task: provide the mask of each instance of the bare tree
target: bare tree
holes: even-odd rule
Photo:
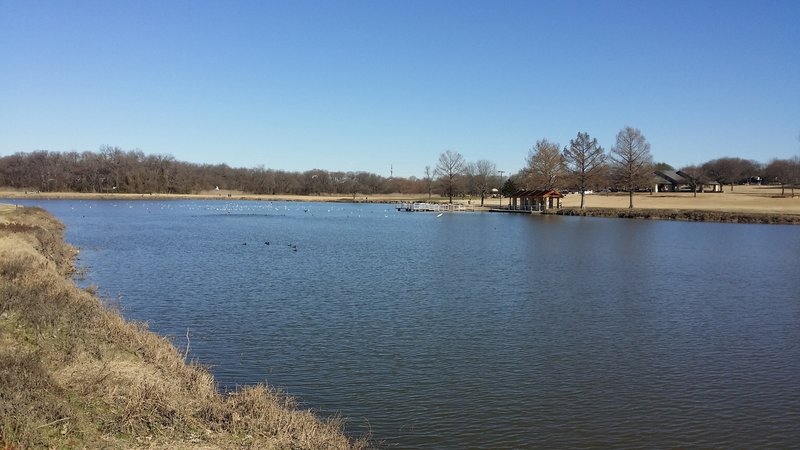
[[[465,172],[466,166],[464,158],[460,153],[449,150],[443,153],[441,153],[435,170],[436,176],[440,177],[443,186],[449,198],[449,202],[452,203],[452,199],[457,185],[458,179]]]
[[[629,208],[633,208],[633,195],[636,190],[647,185],[652,178],[652,170],[653,162],[649,144],[639,129],[625,126],[616,136],[616,144],[612,147],[610,155],[612,170],[612,176],[616,183],[629,193]]]
[[[723,184],[729,184],[732,192],[734,189],[734,185],[739,182],[745,179],[749,179],[760,170],[757,162],[735,157],[725,157],[709,161],[702,165],[703,170],[708,177]]]
[[[470,164],[470,171],[475,188],[480,197],[481,204],[479,205],[484,206],[485,197],[488,190],[494,179],[493,175],[496,173],[496,166],[493,162],[486,160],[478,160],[477,162]]]
[[[681,175],[689,181],[689,184],[693,192],[693,196],[697,198],[697,193],[703,191],[703,187],[706,182],[704,176],[703,170],[698,166],[694,165],[690,165],[683,168],[679,171],[679,175]]]
[[[541,189],[556,189],[560,187],[565,173],[564,162],[564,157],[561,153],[559,144],[550,142],[546,138],[536,142],[534,148],[530,150],[527,159],[527,182],[532,188]]]
[[[791,159],[774,159],[764,168],[764,178],[770,183],[780,183],[781,187],[781,196],[785,195],[785,188],[787,184],[790,184],[792,177],[792,165],[793,163]]]
[[[596,139],[590,138],[587,132],[578,132],[576,139],[570,140],[570,145],[564,148],[562,152],[567,173],[571,176],[572,182],[580,192],[581,196],[580,208],[584,207],[585,190],[595,181],[600,174],[605,160],[604,148],[600,147]]]
[[[791,185],[791,195],[793,199],[795,195],[794,190],[796,186],[800,180],[800,155],[796,155],[790,159],[790,169],[789,171],[792,184]],[[800,142],[800,132],[797,137],[798,142]]]
[[[261,166],[254,168],[232,168],[225,164],[194,164],[175,160],[172,156],[155,154],[146,155],[140,150],[124,151],[117,147],[103,146],[99,152],[70,152],[64,153],[45,151],[0,156],[0,186],[21,189],[49,191],[152,193],[156,192],[195,193],[217,187],[257,193],[282,194],[338,193],[388,193],[397,190],[403,193],[431,193],[430,184],[414,178],[404,179],[398,177],[387,179],[378,175],[362,172],[354,173],[328,172],[320,169],[304,173],[278,171]]]
[[[424,175],[424,181],[426,185],[429,198],[431,198],[432,194],[433,182],[432,174],[430,166],[425,166]]]
[[[653,170],[656,171],[672,171],[676,169],[671,165],[665,162],[658,162],[653,164]]]

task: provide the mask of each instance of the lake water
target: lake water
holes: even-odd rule
[[[391,205],[371,205],[206,201],[62,201],[21,202],[43,206],[67,224],[67,240],[82,248],[79,263],[89,268],[88,278],[105,296],[118,299],[125,317],[148,322],[153,331],[171,336],[180,348],[189,329],[192,358],[209,365],[223,387],[266,381],[300,398],[306,407],[347,417],[347,430],[355,435],[370,430],[374,439],[392,448],[797,447],[800,443],[800,227],[467,213],[436,214],[396,212]]]

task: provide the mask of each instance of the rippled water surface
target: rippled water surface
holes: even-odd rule
[[[171,336],[182,347],[189,329],[192,357],[210,366],[223,386],[266,381],[291,393],[321,413],[341,412],[354,435],[370,430],[374,439],[396,448],[707,447],[795,447],[800,445],[800,227],[669,222],[593,218],[517,216],[472,213],[434,214],[397,212],[389,205],[192,201],[63,201],[27,202],[46,207],[67,224],[67,240],[81,247],[81,263],[89,268],[88,278],[108,297],[117,298],[127,318],[147,321],[154,331]]]

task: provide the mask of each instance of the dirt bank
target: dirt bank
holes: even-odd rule
[[[366,447],[365,441],[352,441],[342,433],[341,421],[323,421],[309,411],[298,409],[292,400],[263,385],[245,388],[230,394],[220,394],[212,376],[205,369],[185,361],[188,356],[165,339],[147,330],[143,324],[127,322],[116,312],[106,306],[89,290],[81,290],[70,280],[75,249],[63,242],[63,226],[41,208],[3,208],[0,212],[0,443],[7,449],[44,448],[270,448],[341,449]]]
[[[792,215],[768,213],[746,212],[736,212],[692,210],[646,209],[590,208],[564,208],[557,210],[550,210],[547,214],[574,216],[605,217],[662,220],[673,220],[719,222],[738,223],[773,224],[795,224],[800,225],[800,215]]]

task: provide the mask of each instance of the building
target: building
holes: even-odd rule
[[[554,208],[561,208],[562,204],[561,200],[564,196],[558,190],[522,190],[518,191],[510,197],[510,204],[509,208],[512,210],[527,211],[543,211]]]
[[[654,192],[692,192],[697,186],[698,192],[722,192],[722,185],[716,181],[704,181],[698,178],[695,178],[688,174],[682,171],[671,171],[665,170],[653,172],[657,178]]]
[[[657,178],[654,192],[669,192],[692,191],[692,183],[691,178],[685,176],[679,172],[668,170],[654,172]]]

